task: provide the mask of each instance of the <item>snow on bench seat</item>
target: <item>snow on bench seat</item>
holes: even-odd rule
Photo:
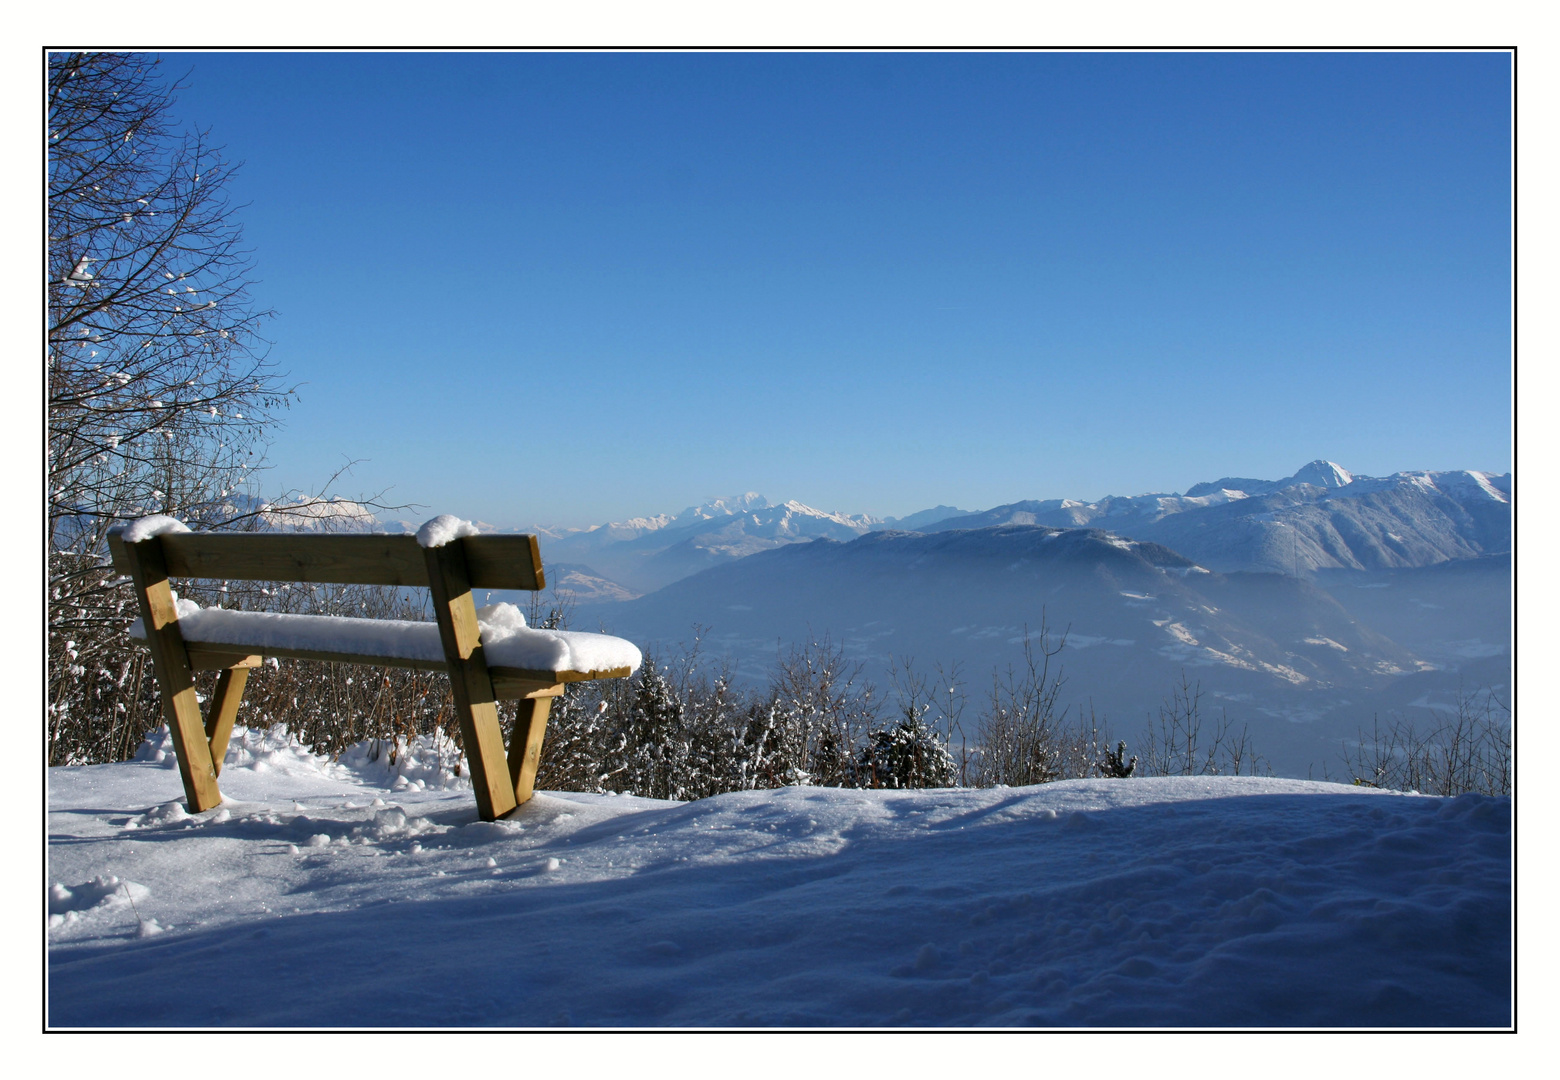
[[[176,600],[179,630],[186,643],[208,646],[231,646],[242,652],[292,651],[334,653],[354,657],[375,657],[443,668],[445,659],[437,623],[430,622],[255,612],[203,607],[182,598]],[[528,628],[520,610],[513,604],[495,604],[477,611],[487,666],[586,677],[613,672],[637,670],[643,660],[639,649],[627,640],[604,634]],[[146,640],[140,618],[132,623],[128,632],[133,639]]]

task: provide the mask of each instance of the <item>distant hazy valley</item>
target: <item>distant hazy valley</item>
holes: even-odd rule
[[[924,675],[958,666],[955,694],[981,695],[994,670],[1021,661],[1025,634],[1067,632],[1065,699],[1109,718],[1114,733],[1131,739],[1183,670],[1207,692],[1204,703],[1251,724],[1253,737],[1279,773],[1302,775],[1337,761],[1341,740],[1379,715],[1449,707],[1459,688],[1502,687],[1509,681],[1512,478],[1476,472],[1413,472],[1369,479],[1320,460],[1277,482],[1233,477],[1192,485],[1187,492],[1076,500],[1020,501],[976,513],[943,506],[895,520],[820,511],[796,502],[773,504],[753,493],[669,514],[571,531],[538,530],[552,588],[572,603],[571,625],[626,635],[665,655],[700,632],[705,656],[729,659],[740,678],[758,680],[790,645],[828,637],[884,686],[891,661],[912,658]]]

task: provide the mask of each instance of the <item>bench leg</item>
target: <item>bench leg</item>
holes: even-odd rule
[[[196,814],[219,805],[221,799],[208,736],[196,696],[193,673],[178,622],[159,537],[153,537],[143,542],[123,545],[131,560],[131,573],[162,702],[164,718],[172,735],[189,811]]]
[[[425,549],[433,605],[451,681],[454,710],[463,738],[480,818],[492,822],[516,807],[514,787],[510,779],[495,697],[481,643],[463,547],[458,540],[439,547]]]
[[[456,712],[466,751],[480,818],[486,821],[494,821],[515,809],[514,792],[509,784],[502,733],[494,701],[460,703],[461,693],[456,691]]]
[[[248,667],[224,669],[219,676],[214,696],[208,709],[205,727],[214,774],[219,776],[239,706],[249,673]]]
[[[523,804],[532,798],[552,697],[549,695],[519,699],[508,752],[509,773],[513,784],[516,803]]]

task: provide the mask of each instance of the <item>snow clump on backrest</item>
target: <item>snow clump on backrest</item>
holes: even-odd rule
[[[416,534],[417,542],[425,548],[434,548],[443,546],[451,541],[462,537],[480,535],[477,527],[471,522],[447,514],[438,516],[423,524]]]
[[[168,515],[157,514],[142,517],[117,530],[124,543],[140,543],[153,537],[167,533],[186,533],[191,531],[185,524]]]

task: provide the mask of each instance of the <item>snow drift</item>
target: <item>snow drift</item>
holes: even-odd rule
[[[1511,1023],[1510,800],[1417,797],[1305,781],[1239,778],[1072,781],[1032,788],[903,792],[807,788],[735,793],[683,805],[628,797],[542,793],[504,822],[478,822],[449,744],[360,745],[333,762],[313,756],[282,733],[237,730],[222,776],[229,797],[216,811],[187,816],[164,738],[153,738],[134,763],[49,770],[48,1021],[51,1027],[541,1027],[564,1026],[1506,1027]]]

